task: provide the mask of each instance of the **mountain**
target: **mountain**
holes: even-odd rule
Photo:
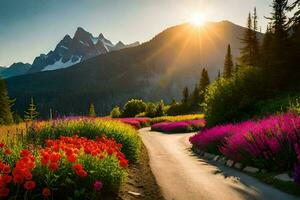
[[[31,67],[31,65],[27,63],[18,62],[20,63],[15,63],[11,65],[12,66],[5,68],[7,67],[0,67],[0,75],[2,78],[6,78],[26,74]]]
[[[234,57],[238,56],[241,45],[240,39],[246,29],[227,21],[220,22],[211,22],[201,27],[197,27],[187,24],[180,25],[172,27],[160,33],[149,41],[138,46],[110,52],[83,61],[70,68],[54,71],[43,72],[11,78],[7,80],[9,93],[12,98],[17,98],[16,104],[16,108],[19,112],[26,107],[32,96],[38,104],[38,108],[42,115],[47,116],[50,108],[61,114],[82,114],[87,112],[89,103],[94,103],[98,114],[106,114],[115,105],[121,105],[130,98],[142,98],[146,100],[156,101],[163,99],[170,102],[172,98],[180,99],[182,90],[184,86],[188,86],[191,90],[199,80],[201,72],[204,66],[208,69],[211,79],[215,78],[219,69],[223,67],[223,64],[227,46],[230,42]],[[257,33],[260,40],[264,34]]]
[[[95,37],[90,33],[79,27],[75,33],[73,38],[67,35],[58,43],[55,49],[47,54],[42,54],[34,59],[32,66],[28,73],[34,73],[42,71],[48,71],[66,68],[93,57],[99,55],[113,51],[139,45],[139,43],[135,43],[126,45],[120,42],[115,45],[101,34],[97,37]]]

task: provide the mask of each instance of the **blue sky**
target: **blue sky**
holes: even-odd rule
[[[6,66],[19,61],[32,63],[33,59],[41,53],[46,53],[55,47],[56,44],[67,34],[72,36],[79,25],[96,36],[101,33],[115,43],[120,40],[126,43],[138,41],[143,42],[148,40],[168,27],[186,22],[192,13],[201,13],[210,21],[229,20],[237,24],[245,26],[247,14],[255,5],[258,11],[260,23],[264,30],[266,25],[266,21],[263,16],[268,16],[270,12],[270,8],[271,0],[0,0],[0,66]]]

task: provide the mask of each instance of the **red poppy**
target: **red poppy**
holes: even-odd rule
[[[51,162],[49,166],[50,169],[54,171],[56,171],[58,168],[58,164],[55,162]]]
[[[49,188],[44,188],[42,192],[42,195],[45,197],[49,197],[51,194],[51,192]]]
[[[33,181],[26,181],[24,185],[24,188],[28,190],[31,190],[35,188],[36,187],[36,183]]]

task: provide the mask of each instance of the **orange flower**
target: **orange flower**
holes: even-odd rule
[[[26,181],[24,185],[24,188],[28,190],[31,190],[35,188],[36,187],[36,183],[33,181]]]

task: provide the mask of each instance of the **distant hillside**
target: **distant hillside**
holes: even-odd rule
[[[69,114],[80,114],[86,112],[88,105],[92,102],[94,103],[98,113],[107,113],[113,105],[122,104],[130,98],[142,98],[146,100],[157,100],[164,99],[169,101],[173,98],[180,98],[182,88],[187,85],[192,89],[199,78],[203,67],[207,68],[212,79],[216,76],[218,70],[222,68],[227,44],[231,44],[234,56],[239,55],[240,43],[240,38],[246,29],[227,21],[214,23],[207,23],[204,27],[198,28],[185,24],[169,28],[156,36],[150,41],[138,46],[108,53],[86,60],[70,68],[53,71],[31,74],[8,79],[8,86],[9,92],[12,97],[17,98],[17,102],[16,109],[21,110],[28,104],[30,97],[34,97],[38,104],[42,114],[47,115],[50,108],[60,113]],[[262,38],[263,34],[258,34],[258,38]]]
[[[2,78],[6,78],[21,75],[26,74],[31,67],[31,65],[27,63],[26,63],[18,62],[20,63],[15,63],[11,65],[12,66],[5,68],[7,67],[0,67],[0,75]]]

